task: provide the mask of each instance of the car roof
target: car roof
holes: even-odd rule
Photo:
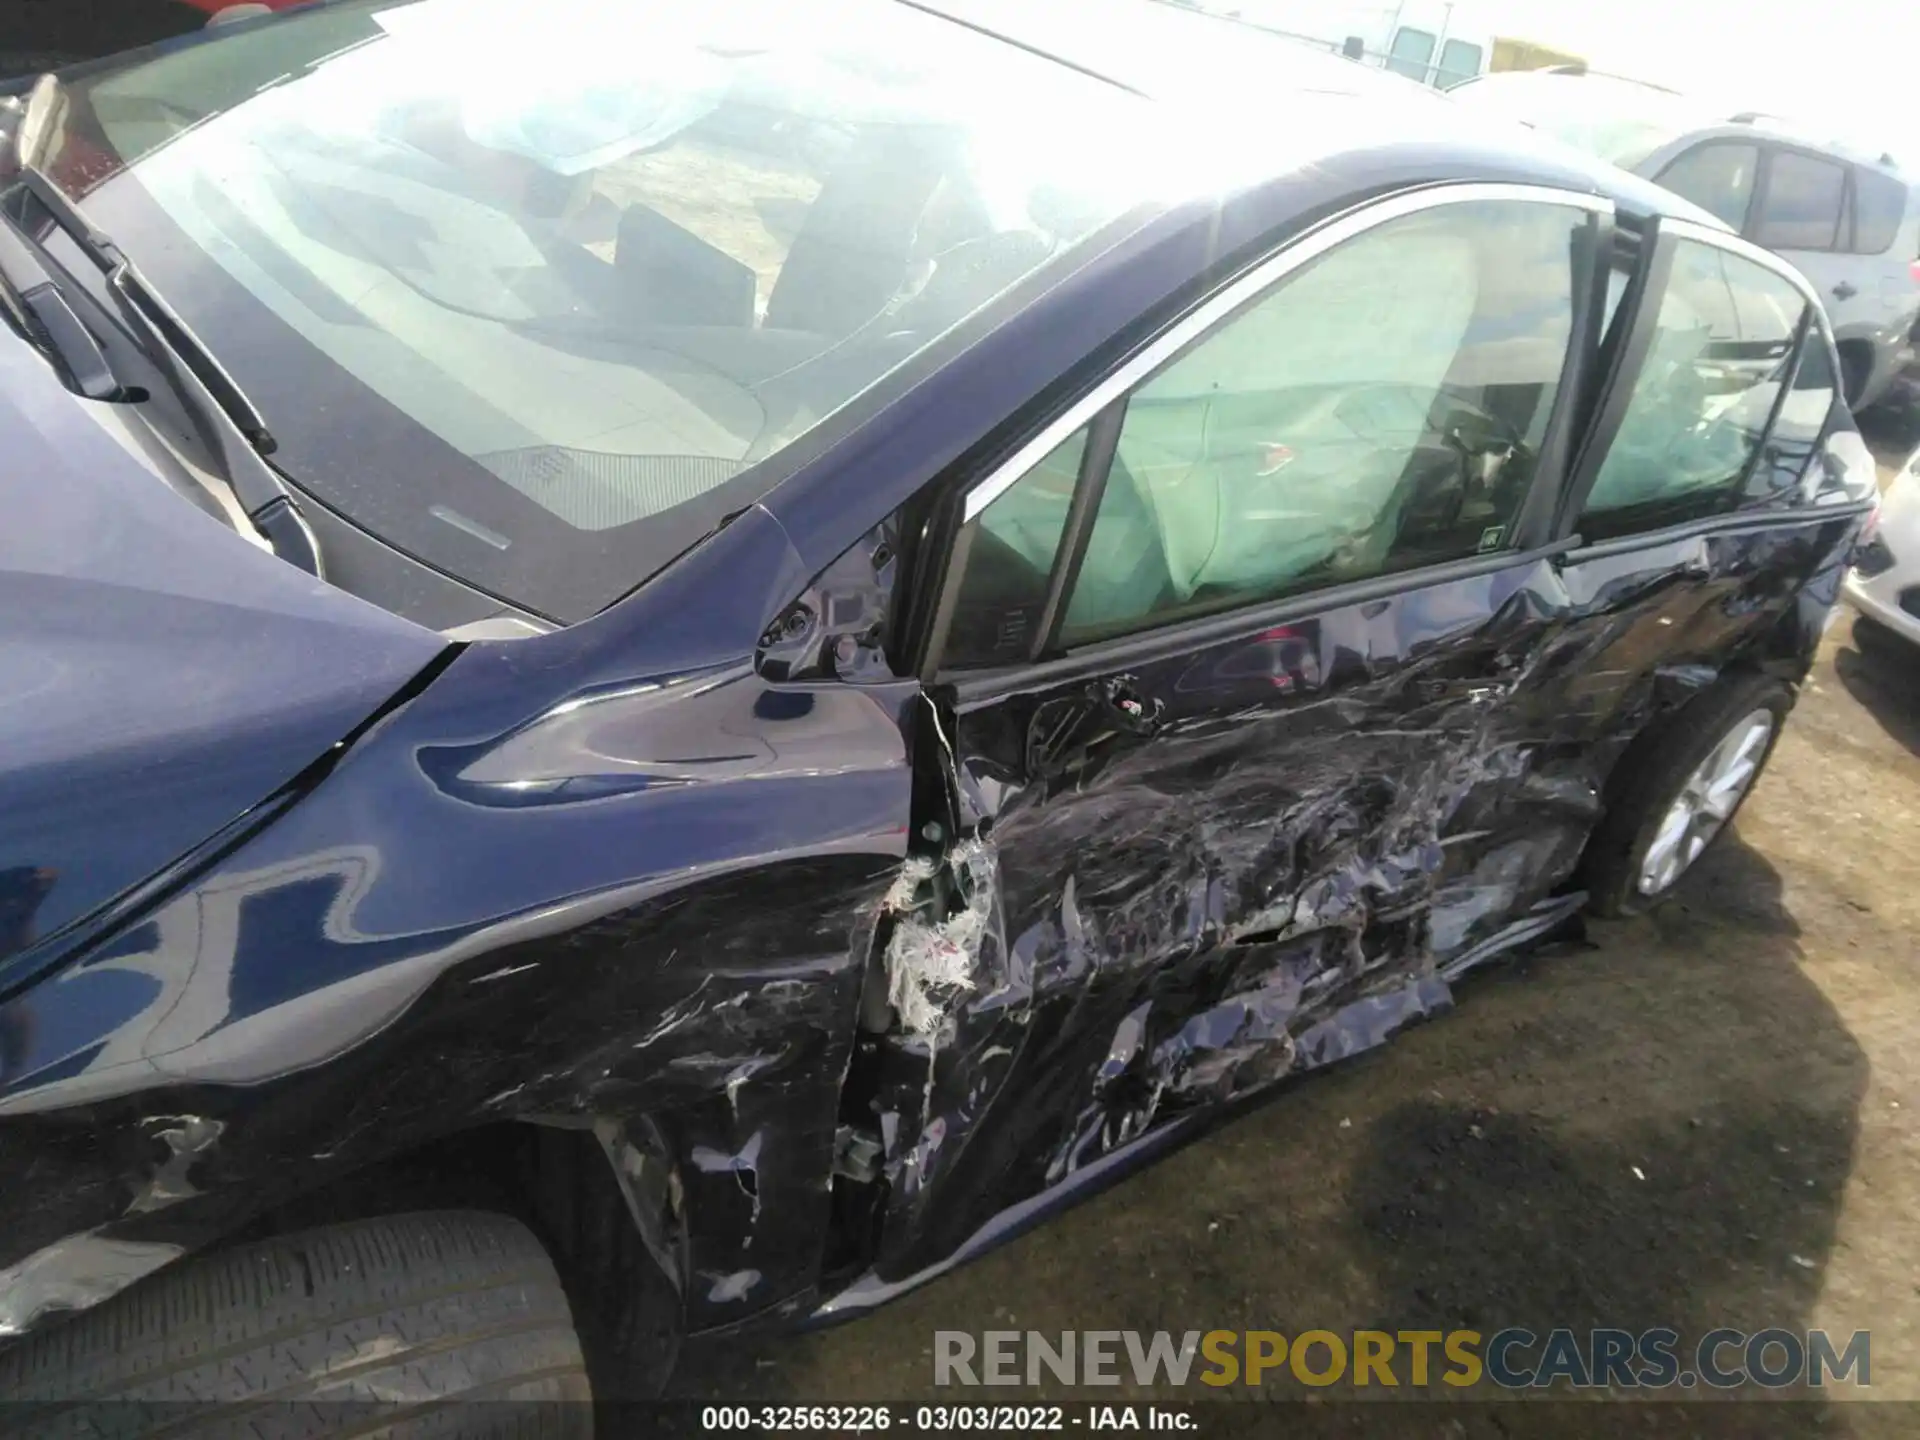
[[[1497,151],[1505,168],[1535,169],[1538,183],[1576,188],[1607,197],[1632,214],[1677,218],[1725,231],[1719,219],[1657,185],[1502,117],[1485,116],[1417,82],[1236,20],[1195,10],[1167,0],[900,0],[1190,114],[1198,138],[1209,124],[1270,123],[1274,134],[1271,173],[1276,176],[1351,153],[1401,143],[1456,155],[1463,165]]]

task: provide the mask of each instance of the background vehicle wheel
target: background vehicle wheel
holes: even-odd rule
[[[1839,347],[1842,397],[1850,411],[1858,408],[1872,368],[1872,352],[1858,343],[1847,343]]]
[[[1591,910],[1602,916],[1635,913],[1659,902],[1723,831],[1760,775],[1794,701],[1790,689],[1779,681],[1753,675],[1724,681],[1703,693],[1629,748],[1616,769],[1618,788],[1601,823],[1589,843],[1582,867]]]
[[[525,1440],[592,1435],[587,1372],[560,1280],[540,1244],[526,1228],[504,1215],[439,1212],[377,1218],[242,1245],[178,1265],[74,1320],[0,1354],[0,1401],[113,1401],[101,1410],[0,1406],[0,1435],[95,1435],[253,1433],[247,1423],[288,1440],[365,1433],[371,1428],[410,1440]]]

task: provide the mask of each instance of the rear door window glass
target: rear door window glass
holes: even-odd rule
[[[1882,254],[1893,245],[1908,204],[1908,189],[1905,183],[1886,175],[1856,167],[1854,172],[1855,188],[1855,217],[1854,250],[1866,254]]]
[[[1669,163],[1657,178],[1661,185],[1711,213],[1736,230],[1744,230],[1754,188],[1759,156],[1758,146],[1746,143],[1710,142],[1693,147]]]
[[[1847,169],[1839,163],[1796,152],[1782,150],[1773,152],[1765,195],[1754,233],[1755,242],[1772,250],[1833,251],[1845,238],[1842,225]]]
[[[1695,520],[1735,508],[1793,362],[1794,347],[1807,306],[1801,293],[1791,282],[1760,265],[1712,245],[1683,240],[1677,247],[1671,278],[1660,305],[1653,342],[1634,384],[1628,407],[1587,500],[1578,530],[1588,542]]]

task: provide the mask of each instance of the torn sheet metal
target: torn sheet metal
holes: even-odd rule
[[[952,1013],[978,985],[984,941],[996,915],[999,883],[994,849],[977,839],[955,846],[942,867],[921,856],[908,862],[887,898],[887,909],[897,917],[884,955],[888,1000],[901,1026],[910,1034],[936,1041],[950,1021]],[[937,900],[922,893],[937,888]]]
[[[1075,677],[971,706],[963,700],[921,743],[953,758],[957,829],[978,839],[950,849],[948,865],[993,876],[996,911],[956,906],[903,919],[888,952],[889,992],[900,1020],[874,1100],[889,1182],[887,1232],[869,1283],[882,1289],[942,1264],[999,1216],[1105,1172],[1107,1160],[1304,1072],[1357,1055],[1449,1005],[1453,978],[1564,920],[1579,899],[1567,893],[1618,753],[1651,714],[1693,692],[1662,676],[1707,672],[1767,637],[1785,601],[1773,587],[1747,588],[1730,556],[1710,557],[1725,583],[1676,587],[1686,541],[1655,562],[1598,560],[1591,572],[1538,562],[1128,664],[1122,690],[1157,700],[1162,722],[1152,730],[1102,719],[1112,677]],[[1701,660],[1674,651],[1674,632],[1699,637]],[[900,892],[925,890],[918,866]]]
[[[0,1337],[23,1334],[39,1319],[63,1311],[84,1309],[163,1267],[183,1253],[181,1245],[119,1239],[89,1233],[69,1237],[39,1250],[0,1271]]]
[[[190,1176],[194,1165],[215,1146],[226,1128],[224,1121],[196,1115],[155,1117],[148,1122],[154,1138],[164,1144],[169,1152],[167,1157],[143,1186],[128,1208],[129,1215],[154,1211],[201,1193]]]

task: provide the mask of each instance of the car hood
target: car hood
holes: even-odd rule
[[[320,582],[256,547],[173,491],[116,434],[112,417],[63,389],[38,354],[0,325],[0,973],[26,949],[43,945],[285,786],[397,692],[445,647],[445,640]]]

